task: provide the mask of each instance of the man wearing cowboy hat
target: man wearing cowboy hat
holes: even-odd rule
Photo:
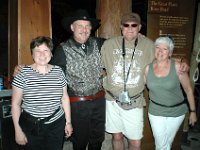
[[[88,150],[100,150],[104,140],[105,124],[105,106],[104,91],[102,87],[102,68],[101,64],[100,53],[99,53],[102,43],[100,39],[90,36],[92,30],[98,28],[100,20],[95,19],[90,17],[87,11],[83,10],[78,10],[69,17],[67,17],[62,20],[62,24],[66,30],[72,32],[73,36],[68,39],[65,43],[61,43],[55,51],[51,63],[62,67],[68,81],[68,92],[70,97],[71,107],[72,124],[73,128],[73,134],[71,138],[73,145],[73,150],[84,150],[88,146]],[[67,124],[71,124],[68,121]]]

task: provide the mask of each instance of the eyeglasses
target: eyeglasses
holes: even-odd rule
[[[129,26],[133,27],[137,27],[139,25],[137,24],[123,24],[123,27],[131,27]]]

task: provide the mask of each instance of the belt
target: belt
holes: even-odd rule
[[[33,124],[38,123],[43,123],[48,121],[55,116],[56,113],[61,109],[59,105],[58,109],[57,109],[49,116],[42,119],[42,118],[35,117],[30,114],[24,110],[23,110],[21,114],[24,118],[30,122],[35,123]]]
[[[106,90],[109,95],[115,100],[118,100],[119,98],[113,95],[110,91]],[[132,99],[136,99],[140,97],[142,93],[141,91],[140,93],[135,95],[129,98]]]
[[[157,105],[164,107],[176,107],[181,105],[185,103],[185,100],[184,100],[181,102],[174,105],[172,105],[170,106],[158,103],[150,99],[151,101],[152,102]]]
[[[99,98],[104,96],[105,95],[105,91],[103,90],[102,90],[100,91],[94,95],[86,96],[74,96],[70,97],[70,102],[87,101],[90,101],[95,100]]]

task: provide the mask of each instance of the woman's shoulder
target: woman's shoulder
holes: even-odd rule
[[[33,69],[32,65],[26,65],[22,68],[21,73],[33,71]]]
[[[51,65],[52,67],[52,69],[58,70],[62,70],[62,68],[60,66],[56,65]]]
[[[171,59],[172,65],[173,63],[177,72],[180,68],[180,64],[182,63],[174,58]]]
[[[54,72],[63,73],[64,73],[64,72],[60,66],[54,65],[53,64],[52,70],[54,70]]]

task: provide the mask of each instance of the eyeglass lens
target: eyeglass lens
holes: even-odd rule
[[[133,27],[137,27],[139,25],[137,24],[123,24],[124,27],[131,27],[129,26]]]

